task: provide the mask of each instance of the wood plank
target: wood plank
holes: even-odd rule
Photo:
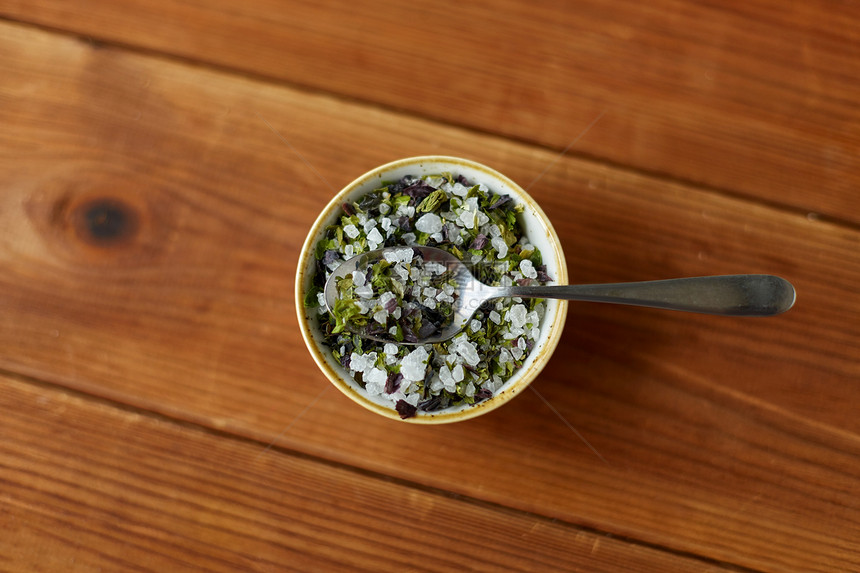
[[[448,496],[307,458],[270,450],[261,456],[261,445],[95,402],[51,388],[0,375],[0,404],[6,413],[0,421],[0,475],[2,480],[0,532],[1,569],[8,571],[230,571],[558,571],[584,568],[590,571],[677,571],[726,570],[722,566],[633,544],[535,516]]]
[[[568,157],[559,159],[553,153],[380,110],[89,44],[12,25],[1,25],[0,59],[7,67],[0,110],[0,171],[7,186],[0,200],[0,367],[159,412],[399,478],[742,567],[787,571],[851,571],[858,567],[859,422],[856,417],[860,309],[855,286],[860,280],[860,233],[812,218]],[[573,279],[587,282],[733,272],[775,272],[794,281],[800,292],[797,309],[777,319],[744,321],[590,305],[572,306],[562,348],[534,388],[590,441],[608,464],[589,451],[535,393],[527,393],[496,413],[466,423],[434,429],[405,426],[368,414],[329,388],[304,350],[295,325],[292,286],[299,245],[317,212],[336,189],[365,170],[396,157],[429,152],[469,155],[527,183],[553,165],[529,190],[552,216],[570,259]],[[112,240],[93,238],[79,222],[90,202],[120,206],[130,224]],[[301,158],[269,131],[262,118],[278,129]]]
[[[856,223],[860,221],[860,169],[856,158],[860,155],[860,5],[814,0],[787,6],[773,0],[706,2],[663,0],[648,3],[592,0],[571,5],[552,0],[471,2],[377,0],[373,2],[273,2],[269,0],[190,2],[176,0],[122,2],[87,0],[72,5],[61,0],[0,0],[0,15],[68,30],[100,40],[134,46],[237,69],[386,106],[562,150],[599,114],[606,113],[597,126],[575,146],[574,152],[643,170],[782,203]]]

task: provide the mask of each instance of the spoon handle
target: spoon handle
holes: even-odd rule
[[[718,315],[739,316],[767,316],[779,314],[788,310],[793,306],[796,296],[794,287],[786,280],[776,276],[756,274],[696,277],[628,283],[514,287],[500,289],[498,296],[516,296],[526,298],[547,298],[623,304]]]

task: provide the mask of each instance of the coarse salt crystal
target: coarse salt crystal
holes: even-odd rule
[[[497,250],[497,258],[502,259],[506,257],[508,250],[506,242],[499,236],[491,238],[491,244],[493,248]]]
[[[374,320],[383,325],[385,325],[389,315],[389,311],[382,309],[376,312],[375,312],[373,316]]]
[[[365,372],[363,376],[367,393],[373,396],[378,395],[383,393],[387,379],[387,374],[385,370],[374,367]]]
[[[365,284],[364,286],[356,287],[354,291],[357,296],[364,298],[369,298],[373,296],[373,290],[371,286]]]
[[[429,355],[427,351],[422,347],[418,347],[402,359],[400,372],[406,381],[416,381],[423,380],[427,362]]]
[[[477,332],[481,330],[481,322],[477,320],[472,320],[470,323],[470,328],[472,332]]]
[[[475,212],[466,210],[462,210],[459,215],[459,220],[464,227],[468,229],[473,229],[477,222],[477,217]]]
[[[366,285],[366,274],[359,270],[355,270],[352,274],[352,278],[354,286],[359,287]]]
[[[468,194],[469,188],[458,182],[455,182],[450,188],[451,192],[455,195],[460,197],[464,197]]]
[[[350,239],[354,239],[358,237],[360,233],[359,229],[353,224],[349,224],[343,227],[343,231]]]
[[[526,323],[527,308],[521,304],[515,304],[510,309],[506,317],[511,324],[513,328],[522,328]]]
[[[388,262],[392,264],[403,262],[410,262],[413,255],[412,249],[408,248],[398,249],[386,250],[383,254],[384,259]]]
[[[489,313],[489,319],[496,324],[501,324],[501,317],[499,313],[494,310]]]
[[[426,213],[419,218],[415,223],[415,227],[418,231],[432,235],[441,231],[443,227],[442,219],[437,215],[433,213]]]
[[[455,391],[456,387],[455,385],[456,383],[453,376],[451,371],[447,365],[443,365],[439,370],[438,374],[440,383],[442,384],[444,388],[450,391]]]
[[[355,352],[352,352],[350,358],[350,369],[356,372],[364,372],[375,364],[378,356],[376,352],[372,352],[365,355],[359,354]]]
[[[466,363],[471,366],[476,366],[480,360],[480,358],[474,344],[464,338],[456,345],[455,352],[460,356],[461,356]]]
[[[385,240],[378,228],[374,227],[367,235],[367,239],[369,243],[377,245],[381,243]]]
[[[465,374],[463,366],[461,364],[457,364],[452,370],[451,373],[452,377],[455,382],[460,382],[464,380]]]
[[[528,259],[523,259],[520,263],[519,267],[524,277],[533,279],[537,278],[537,272],[533,265],[532,261]]]

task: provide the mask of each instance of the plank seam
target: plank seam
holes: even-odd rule
[[[860,223],[849,219],[816,212],[764,198],[756,197],[737,191],[673,175],[656,170],[622,164],[607,158],[580,151],[567,150],[520,137],[509,136],[472,126],[453,123],[448,120],[396,106],[391,106],[337,92],[326,91],[315,87],[248,70],[126,43],[109,40],[64,29],[14,18],[0,14],[0,21],[72,38],[99,49],[114,49],[155,59],[159,59],[183,65],[204,68],[208,70],[291,90],[310,96],[323,97],[369,109],[402,116],[407,118],[435,123],[440,126],[522,145],[533,149],[578,159],[596,166],[626,174],[652,179],[671,185],[678,185],[717,196],[740,201],[786,214],[805,217],[852,231],[860,231]]]
[[[629,545],[662,553],[739,573],[766,573],[761,570],[748,567],[624,535],[620,535],[594,527],[512,507],[502,504],[428,485],[341,462],[282,446],[270,444],[265,440],[214,428],[203,423],[188,420],[130,404],[27,375],[0,368],[0,375],[24,384],[53,391],[91,403],[106,406],[118,411],[137,415],[150,420],[201,433],[240,444],[258,446],[261,451],[274,452],[338,470],[345,471],[370,479],[395,485],[434,496],[464,503],[478,508],[520,516],[567,528],[571,530],[621,542]]]

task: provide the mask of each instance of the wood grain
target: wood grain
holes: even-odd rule
[[[0,525],[3,571],[381,571],[558,571],[584,568],[590,571],[677,571],[728,570],[714,564],[629,543],[543,518],[452,497],[281,451],[261,451],[261,445],[112,406],[0,375],[0,404],[7,415],[0,421],[3,518]]]
[[[860,439],[855,404],[858,379],[860,232],[794,211],[675,183],[517,143],[322,95],[316,95],[12,25],[0,25],[0,59],[7,68],[0,90],[0,169],[6,185],[0,205],[0,368],[194,423],[395,478],[704,559],[761,571],[852,571],[859,567]],[[799,287],[798,308],[774,320],[742,321],[583,304],[572,307],[562,349],[530,392],[491,415],[446,428],[417,428],[379,419],[331,390],[304,350],[295,325],[292,286],[299,246],[317,213],[338,188],[367,169],[397,157],[428,152],[459,154],[486,162],[526,185],[551,166],[529,190],[552,216],[571,263],[573,280],[587,282],[733,272],[771,272],[784,275]],[[578,428],[608,464],[579,441],[564,421]],[[284,136],[286,146],[265,126],[264,118]],[[231,472],[244,465],[223,457]]]
[[[61,0],[0,0],[0,15],[63,29],[91,38],[184,57],[405,110],[456,125],[464,125],[561,150],[573,142],[588,124],[605,111],[599,125],[575,145],[574,151],[614,163],[764,199],[855,223],[860,222],[860,165],[860,107],[856,106],[860,83],[860,5],[819,0],[786,5],[772,0],[701,2],[663,0],[647,3],[594,0],[577,3],[575,9],[553,0],[462,2],[376,0],[359,4],[341,0],[322,2],[260,0],[195,2],[177,0],[114,2],[107,0],[84,0],[73,5]]]

